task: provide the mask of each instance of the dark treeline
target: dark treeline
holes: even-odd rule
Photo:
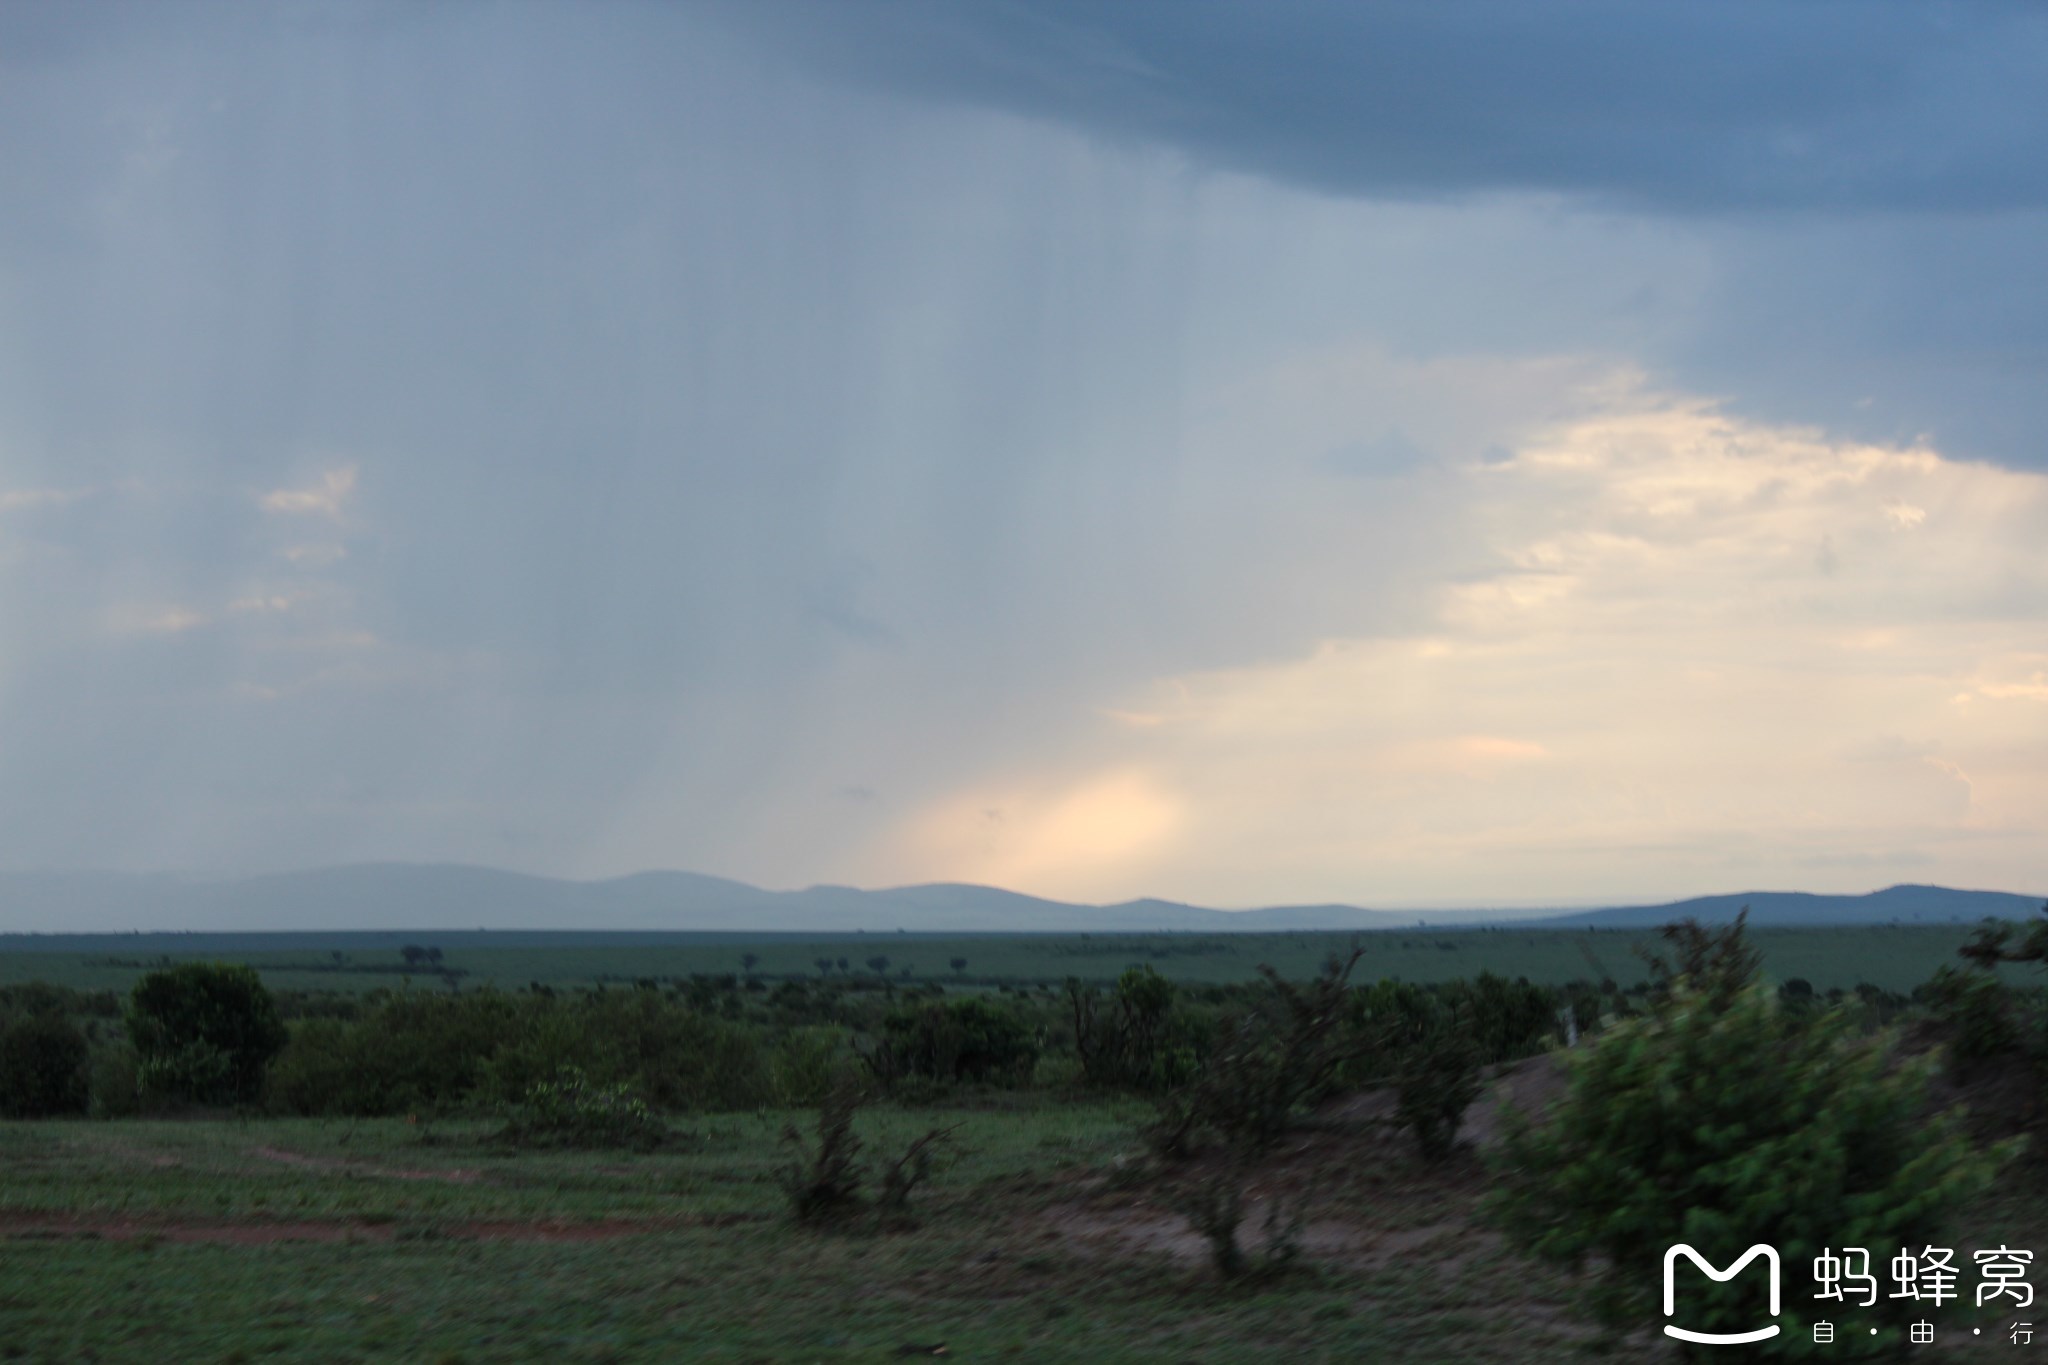
[[[36,983],[0,988],[0,1112],[13,1116],[162,1114],[221,1104],[296,1115],[456,1114],[516,1104],[565,1073],[628,1090],[658,1111],[687,1112],[817,1104],[844,1069],[899,1100],[923,1101],[969,1086],[1161,1095],[1186,1086],[1254,1033],[1277,1030],[1294,988],[1271,973],[1254,983],[1186,985],[1136,965],[1107,987],[1080,982],[978,991],[968,981],[907,983],[879,967],[770,982],[751,975],[708,975],[560,992],[537,983],[523,990],[460,989],[453,963],[440,983],[366,993],[267,992],[250,968],[185,962],[146,974],[129,996]],[[1656,985],[1582,981],[1555,988],[1485,975],[1426,986],[1390,980],[1337,986],[1328,1042],[1333,1061],[1297,1103],[1333,1089],[1450,1076],[1454,1095],[1472,1072],[1592,1033],[1643,1008]],[[1781,991],[1790,1006],[1813,1009],[1845,998],[1877,1024],[1908,1008],[1909,998],[1867,987],[1820,996],[1796,980]]]

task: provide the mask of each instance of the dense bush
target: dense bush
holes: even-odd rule
[[[1438,992],[1458,1021],[1460,1029],[1473,1043],[1482,1064],[1499,1064],[1523,1059],[1542,1051],[1546,1037],[1557,1030],[1564,997],[1556,990],[1531,984],[1525,977],[1511,982],[1488,971],[1472,980],[1449,983]]]
[[[314,1018],[300,1022],[271,1070],[268,1095],[272,1106],[289,1113],[374,1116],[438,1111],[464,1103],[477,1086],[484,1064],[516,1028],[522,1002],[499,992],[485,990],[454,995],[403,989],[384,996],[358,1019]],[[553,1068],[526,1078],[527,1083],[552,1076]],[[524,1086],[504,1099],[523,1099]]]
[[[1926,1062],[1896,1064],[1883,1039],[1861,1039],[1842,1010],[1811,1014],[1781,1009],[1772,991],[1753,983],[1754,962],[1740,943],[1704,943],[1696,936],[1682,941],[1699,978],[1680,970],[1665,978],[1657,1007],[1565,1057],[1570,1089],[1541,1129],[1511,1119],[1498,1163],[1493,1211],[1516,1244],[1536,1255],[1594,1269],[1588,1305],[1599,1321],[1618,1331],[1659,1323],[1660,1259],[1671,1244],[1688,1243],[1716,1265],[1726,1265],[1755,1242],[1776,1246],[1787,1270],[1785,1335],[1751,1349],[1758,1358],[1799,1358],[1812,1351],[1810,1287],[1801,1278],[1824,1248],[1940,1245],[1942,1218],[1985,1185],[2005,1154],[1975,1155],[1950,1117],[1926,1119]],[[1756,1325],[1755,1287],[1739,1278],[1724,1285],[1704,1280],[1687,1291],[1686,1322],[1696,1330],[1741,1330]],[[1868,1315],[1891,1323],[1921,1312],[1920,1303],[1882,1299]],[[1853,1340],[1826,1349],[1838,1355],[1860,1349]]]
[[[187,963],[143,975],[132,990],[126,1012],[127,1034],[140,1059],[139,1076],[144,1092],[174,1102],[217,1104],[253,1100],[262,1088],[265,1068],[286,1042],[287,1034],[273,1000],[253,968],[227,963]]]
[[[1984,1064],[2023,1049],[2025,1031],[2017,996],[1990,972],[1960,971],[1943,965],[1923,988],[1922,996],[1932,1018],[1947,1028],[1950,1063],[1959,1075],[1968,1076]]]
[[[271,1069],[269,1099],[274,1108],[300,1114],[382,1115],[442,1111],[461,1106],[524,1105],[535,1086],[553,1083],[569,1067],[597,1086],[627,1085],[655,1110],[740,1109],[776,1101],[782,1076],[809,1100],[823,1083],[815,1073],[826,1053],[814,1035],[785,1057],[781,1074],[771,1067],[760,1028],[699,1011],[680,999],[652,990],[509,994],[489,989],[454,994],[403,989],[380,998],[357,1019],[308,1018],[294,1026],[290,1043]]]
[[[0,1022],[0,1116],[33,1118],[84,1112],[88,1097],[86,1070],[89,1046],[81,1029],[61,1014],[42,1009]]]
[[[34,1014],[56,1015],[69,1018],[118,1019],[122,1012],[121,998],[112,990],[85,991],[41,981],[29,981],[0,986],[0,1018]]]
[[[630,1083],[655,1109],[666,1110],[750,1108],[776,1099],[759,1029],[703,1011],[649,989],[599,991],[553,1000],[529,999],[515,1012],[502,1044],[481,1068],[481,1095],[502,1100],[516,1100],[536,1083],[552,1078],[562,1066],[575,1066],[600,1083]]]
[[[877,1078],[889,1085],[911,1076],[944,1083],[965,1082],[1014,1083],[1028,1078],[1038,1057],[1039,1047],[1030,1027],[1011,1010],[974,997],[914,1004],[893,1010],[882,1019],[881,1036],[867,1058]]]
[[[790,1106],[815,1106],[823,1103],[832,1086],[852,1059],[846,1029],[828,1026],[806,1026],[787,1030],[769,1056],[769,1076],[777,1103]]]

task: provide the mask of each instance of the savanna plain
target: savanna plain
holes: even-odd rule
[[[1363,935],[837,936],[302,935],[293,941],[150,935],[11,946],[0,966],[0,1251],[0,1359],[42,1361],[1136,1361],[1677,1359],[1657,1330],[1655,1261],[1613,1295],[1621,1225],[1671,1226],[1769,1176],[1735,1159],[1748,1151],[1781,1168],[1814,1135],[1878,1153],[1787,1216],[1854,1218],[1869,1237],[1924,1231],[1964,1248],[2048,1243],[2048,1176],[2027,1141],[2040,1126],[2044,1029],[2032,940],[1950,925],[1751,931],[1689,927],[1664,933],[1400,930]],[[1906,1348],[1899,1313],[1872,1316],[1881,1340],[1809,1358],[1984,1358],[2010,1350],[2005,1313],[1949,1304],[1936,1345]],[[1688,1166],[1666,1199],[1609,1207],[1570,1171]],[[1690,1087],[1686,1121],[1643,1150],[1659,1087]]]

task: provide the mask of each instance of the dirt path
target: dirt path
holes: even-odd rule
[[[335,1173],[345,1173],[371,1177],[412,1181],[433,1181],[458,1184],[476,1184],[484,1178],[482,1172],[474,1169],[452,1169],[435,1170],[384,1167],[337,1158],[319,1157],[267,1146],[260,1146],[250,1149],[254,1155],[283,1164],[305,1169]]]
[[[353,1220],[239,1220],[84,1216],[64,1213],[0,1213],[0,1240],[92,1240],[257,1245],[293,1242],[331,1243],[387,1242],[410,1238],[557,1243],[594,1242],[701,1227],[718,1227],[765,1220],[766,1214],[735,1214],[635,1219],[618,1218],[583,1221],[487,1219],[435,1222],[421,1225]]]

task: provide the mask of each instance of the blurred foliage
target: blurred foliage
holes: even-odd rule
[[[1588,1306],[1596,1320],[1619,1333],[1660,1323],[1661,1257],[1680,1242],[1724,1267],[1757,1242],[1777,1247],[1787,1274],[1783,1336],[1751,1347],[1752,1358],[1803,1358],[1817,1350],[1840,1360],[1872,1347],[1855,1339],[1816,1349],[1809,1328],[1814,1304],[1800,1277],[1825,1248],[1940,1245],[1945,1218],[1986,1186],[2015,1147],[1974,1152],[1953,1113],[1928,1117],[1927,1082],[1934,1059],[1898,1060],[1886,1036],[1861,1037],[1848,1010],[1790,1010],[1754,978],[1755,964],[1739,942],[1710,943],[1691,933],[1677,938],[1682,966],[1661,979],[1662,996],[1647,1014],[1617,1023],[1589,1046],[1565,1057],[1570,1089],[1541,1127],[1511,1115],[1495,1166],[1494,1215],[1516,1246],[1590,1272]],[[1689,1285],[1683,1303],[1684,1324],[1696,1331],[1742,1331],[1759,1325],[1758,1276]],[[1916,1300],[1882,1300],[1865,1315],[1893,1325],[1922,1312]],[[1897,1333],[1886,1333],[1884,1351],[1896,1350]]]
[[[513,1107],[499,1139],[523,1145],[593,1149],[626,1148],[644,1152],[657,1150],[674,1136],[628,1082],[596,1083],[575,1066],[562,1066],[552,1079],[531,1083],[519,1104]]]

